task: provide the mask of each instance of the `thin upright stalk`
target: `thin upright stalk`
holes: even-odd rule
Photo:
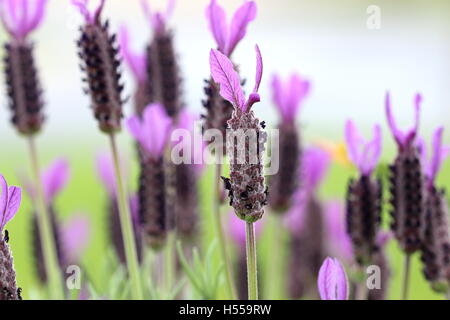
[[[40,168],[34,137],[29,135],[28,139],[28,143],[35,187],[37,196],[36,198],[37,214],[41,244],[46,272],[50,291],[49,294],[51,298],[56,300],[60,299],[64,299],[64,291],[62,277],[62,273],[59,266],[54,238],[54,232],[50,219],[40,176]]]
[[[216,166],[216,172],[215,177],[216,187],[214,200],[214,204],[213,217],[215,221],[216,228],[216,232],[219,239],[219,245],[223,263],[224,263],[226,279],[229,297],[234,300],[236,299],[236,291],[233,279],[232,271],[228,254],[226,247],[226,243],[223,229],[220,209],[221,207],[221,190],[220,186],[221,180],[221,165],[219,162]]]
[[[410,272],[411,258],[411,254],[405,254],[404,273],[403,281],[402,296],[402,300],[408,300],[409,286]]]
[[[265,299],[275,300],[276,299],[284,299],[283,294],[285,287],[285,279],[284,275],[286,274],[285,266],[285,251],[282,249],[285,248],[284,241],[283,227],[282,225],[280,215],[273,214],[269,216],[271,223],[270,223],[272,238],[270,244],[271,260],[265,274],[266,283],[264,291],[265,293]]]
[[[132,224],[132,219],[125,189],[123,182],[117,147],[115,137],[112,133],[108,136],[110,137],[111,149],[114,161],[116,180],[117,195],[119,208],[119,213],[122,233],[128,270],[131,280],[132,295],[134,299],[141,300],[143,299],[143,293],[139,273],[139,268],[137,252],[133,227]]]
[[[167,242],[165,250],[165,269],[164,267],[165,274],[165,283],[166,293],[169,294],[173,288],[175,276],[175,247],[176,235],[174,231],[170,231],[168,235]]]
[[[256,242],[254,228],[254,224],[246,222],[246,242],[247,264],[247,268],[248,290],[248,300],[258,300],[258,294],[257,271],[257,265],[256,246]]]

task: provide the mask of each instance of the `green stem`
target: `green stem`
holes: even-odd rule
[[[221,191],[220,187],[221,177],[221,165],[219,162],[216,166],[216,173],[215,177],[216,187],[214,200],[214,204],[213,217],[215,221],[217,235],[219,239],[219,245],[223,263],[224,263],[226,279],[228,290],[229,298],[235,300],[236,298],[236,290],[234,285],[232,271],[230,263],[231,263],[227,252],[225,239],[220,211],[221,197]]]
[[[411,254],[405,254],[404,274],[403,282],[402,295],[402,300],[408,300],[409,286],[410,272],[411,258]]]
[[[256,245],[254,228],[254,224],[246,222],[246,242],[247,264],[247,268],[248,290],[248,300],[258,300],[258,293],[257,272],[257,268]]]
[[[170,231],[168,235],[167,243],[165,249],[165,282],[166,292],[168,296],[172,289],[174,284],[175,274],[175,247],[176,235],[174,231]]]
[[[270,247],[271,257],[269,265],[265,274],[267,288],[265,291],[267,299],[275,300],[276,299],[284,299],[283,294],[285,287],[285,263],[284,238],[282,222],[280,215],[274,213],[267,217],[271,220],[270,224],[272,237],[272,241],[270,241]]]
[[[115,136],[112,132],[109,136],[110,137],[111,149],[114,161],[116,180],[117,196],[118,200],[120,220],[128,269],[131,280],[132,295],[135,300],[143,300],[143,293],[139,273],[139,267],[136,246],[134,232],[132,224],[132,219],[124,185],[123,183],[121,170]]]
[[[36,200],[37,210],[37,214],[41,244],[43,251],[43,255],[50,292],[51,299],[64,299],[64,291],[62,279],[62,274],[59,268],[59,264],[56,252],[56,246],[54,240],[54,233],[50,219],[40,176],[40,169],[35,142],[33,136],[28,136],[28,142],[35,187],[37,194]]]

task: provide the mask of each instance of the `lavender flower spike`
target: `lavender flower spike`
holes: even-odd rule
[[[348,281],[346,273],[342,265],[336,258],[327,257],[323,263],[320,269],[318,277],[318,289],[322,300],[348,300]]]
[[[72,0],[72,3],[78,8],[85,19],[85,25],[81,27],[81,34],[78,44],[81,62],[80,67],[87,77],[83,80],[88,86],[83,90],[90,95],[94,115],[99,124],[99,129],[106,133],[112,133],[121,130],[122,108],[124,101],[121,96],[124,87],[120,82],[121,77],[120,68],[119,50],[116,46],[116,36],[109,33],[109,22],[102,24],[100,17],[106,0],[101,0],[97,8],[93,12],[89,12],[88,5],[89,0]]]
[[[16,300],[21,299],[20,294],[20,287],[18,290],[16,283],[16,276],[13,263],[13,260],[8,243],[8,238],[5,231],[5,236],[0,236],[0,300]],[[4,177],[0,174],[0,186],[1,190],[0,201],[0,232],[4,230],[6,223],[14,217],[20,207],[21,199],[21,189],[14,186],[8,186]]]
[[[377,250],[376,239],[381,220],[382,187],[381,182],[372,178],[371,175],[377,164],[381,154],[381,130],[379,125],[374,125],[374,137],[372,141],[366,142],[359,134],[353,122],[349,120],[346,125],[345,131],[345,135],[351,161],[357,166],[360,172],[360,176],[357,180],[351,179],[347,191],[347,230],[352,240],[355,257],[358,263],[362,265],[369,263],[372,259],[373,253]]]
[[[141,151],[141,169],[139,181],[138,204],[139,202],[139,218],[143,228],[143,235],[150,246],[156,249],[160,248],[165,242],[167,231],[174,227],[174,218],[168,209],[172,204],[167,203],[165,186],[167,185],[167,179],[165,170],[164,151],[167,146],[172,124],[171,120],[165,111],[163,106],[159,104],[151,104],[144,111],[142,121],[137,115],[127,120],[128,128],[133,137],[139,142]]]
[[[280,139],[279,138],[278,152],[280,155],[280,169],[277,174],[271,177],[269,183],[269,204],[276,212],[283,213],[287,211],[291,205],[292,198],[301,180],[297,178],[297,173],[301,165],[301,156],[300,133],[295,122],[295,118],[299,110],[301,102],[309,92],[310,85],[308,81],[301,79],[299,75],[293,74],[287,83],[283,84],[279,76],[275,75],[272,79],[272,92],[274,102],[281,116],[281,121],[278,126]]]
[[[9,106],[12,112],[11,122],[21,134],[32,135],[39,132],[44,122],[42,91],[33,55],[34,46],[28,40],[28,35],[39,26],[43,18],[47,0],[0,0],[0,19],[4,27],[10,35],[9,41],[4,45],[6,53],[5,60],[5,71],[6,91],[8,96]]]
[[[420,248],[424,230],[425,222],[425,175],[423,171],[418,146],[417,148],[416,138],[418,133],[420,104],[422,99],[418,93],[415,98],[415,124],[410,130],[403,132],[398,129],[391,110],[390,96],[387,93],[386,100],[386,111],[388,123],[394,137],[398,146],[398,154],[394,162],[390,167],[390,189],[391,197],[390,201],[392,206],[391,214],[393,222],[391,228],[405,253],[411,254]]]
[[[253,91],[247,99],[245,99],[238,75],[229,59],[217,50],[211,50],[210,56],[211,76],[220,87],[220,95],[234,105],[234,111],[232,117],[228,122],[229,126],[232,131],[231,139],[227,139],[227,152],[230,158],[231,166],[230,179],[225,179],[225,186],[229,191],[230,202],[239,218],[251,223],[261,219],[264,213],[263,207],[267,201],[267,193],[265,189],[262,162],[262,154],[265,150],[266,134],[262,129],[263,128],[251,109],[252,105],[260,100],[258,92],[263,70],[262,59],[258,46],[255,46],[257,59],[255,85]],[[250,135],[255,139],[248,144],[238,143],[239,134]],[[244,157],[238,155],[250,155]]]

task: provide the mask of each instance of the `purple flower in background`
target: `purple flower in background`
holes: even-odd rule
[[[14,217],[18,210],[20,206],[22,194],[21,192],[21,188],[14,186],[8,186],[8,185],[4,177],[0,174],[0,186],[1,190],[0,201],[0,231],[2,231],[7,223]]]
[[[7,32],[15,39],[20,42],[25,40],[28,35],[39,26],[43,19],[47,2],[47,0],[0,0],[0,18],[3,25]]]
[[[89,242],[90,232],[90,220],[87,216],[83,215],[77,215],[70,218],[62,227],[61,233],[62,237],[62,243],[63,249],[65,254],[66,264],[76,263],[80,261],[81,256],[86,248]]]
[[[348,281],[346,273],[342,265],[336,258],[327,257],[323,263],[320,269],[318,277],[318,288],[320,296],[322,300],[348,300]]]
[[[398,145],[399,149],[403,149],[409,147],[407,146],[413,143],[417,135],[419,127],[420,111],[420,106],[422,101],[422,97],[420,94],[416,94],[414,102],[415,108],[415,121],[413,127],[406,131],[401,131],[397,126],[396,121],[392,113],[391,100],[390,95],[388,92],[386,95],[386,113],[389,127],[394,137],[394,138]]]
[[[375,125],[373,130],[374,134],[373,140],[366,142],[360,135],[352,120],[348,120],[345,129],[345,137],[350,159],[360,171],[360,175],[358,179],[351,178],[347,190],[347,231],[352,239],[355,256],[358,263],[362,265],[369,264],[376,249],[376,239],[381,221],[382,186],[380,180],[375,180],[370,176],[378,163],[381,153],[381,130],[379,125]]]
[[[8,244],[9,236],[6,230],[4,229],[6,224],[14,217],[20,207],[21,199],[21,189],[18,187],[8,185],[4,177],[0,174],[0,187],[1,191],[0,200],[0,232],[4,230],[5,234],[0,236],[0,300],[17,300],[21,299],[20,292],[21,289],[18,289],[16,283],[16,276],[14,268],[12,255]]]
[[[245,228],[245,223],[234,214],[228,214],[228,232],[231,238],[240,249],[245,250],[245,243],[246,239]],[[257,238],[263,230],[265,224],[264,220],[260,220],[255,223],[255,234]]]
[[[382,142],[381,129],[379,125],[375,125],[373,129],[373,140],[369,141],[365,141],[361,136],[352,120],[348,120],[345,129],[345,137],[349,154],[349,158],[358,169],[362,175],[369,176],[376,167],[380,158],[382,149]]]
[[[305,80],[298,74],[292,74],[284,84],[279,75],[274,75],[272,78],[272,91],[273,101],[277,108],[281,116],[283,123],[291,123],[295,122],[295,118],[299,111],[302,103],[309,93],[311,85],[309,81]]]
[[[392,220],[391,228],[402,249],[408,254],[412,254],[420,248],[425,226],[426,177],[422,165],[416,138],[418,134],[419,122],[420,106],[422,99],[420,94],[416,95],[414,100],[415,110],[415,122],[412,128],[405,132],[398,129],[395,119],[392,113],[390,97],[389,92],[386,97],[386,110],[387,120],[391,131],[398,146],[398,153],[394,163],[390,166],[389,189],[391,194],[390,201],[392,208],[391,212]]]
[[[34,58],[34,47],[31,42],[27,39],[28,35],[39,26],[43,18],[47,1],[45,0],[0,0],[0,19],[5,29],[10,35],[10,39],[4,44],[5,52],[5,65],[4,69],[7,97],[9,108],[12,112],[11,122],[21,134],[28,135],[33,135],[40,131],[45,119],[42,111],[44,104],[42,96],[42,90]]]
[[[146,57],[144,53],[141,54],[133,51],[130,44],[130,39],[129,33],[127,28],[123,24],[119,31],[119,44],[121,51],[122,56],[129,67],[137,83],[141,84],[146,81]]]
[[[143,114],[143,118],[141,120],[138,116],[134,116],[128,119],[127,123],[129,132],[137,141],[147,156],[155,158],[161,157],[168,142],[172,127],[172,121],[165,111],[164,107],[159,103],[148,105]]]
[[[380,268],[380,288],[369,289],[368,296],[368,300],[386,300],[389,289],[389,284],[391,276],[391,270],[389,261],[388,256],[386,250],[387,245],[393,236],[391,232],[380,231],[376,238],[376,243],[377,249],[374,254],[372,259],[374,264]]]
[[[160,33],[164,31],[167,21],[172,15],[175,7],[176,1],[174,0],[168,0],[167,8],[164,12],[154,11],[151,8],[147,0],[141,0],[141,4],[144,12],[147,18],[155,32]]]
[[[263,71],[262,57],[257,45],[256,48],[256,70],[255,85],[253,91],[247,99],[245,99],[240,79],[231,62],[226,56],[214,49],[210,51],[210,65],[212,78],[220,87],[220,95],[234,105],[232,117],[228,122],[231,132],[231,139],[227,139],[227,153],[230,158],[230,179],[225,179],[225,186],[229,191],[230,202],[239,218],[251,223],[261,219],[264,213],[264,207],[267,203],[267,191],[264,184],[262,157],[267,139],[267,134],[263,131],[264,127],[256,117],[251,109],[253,104],[260,101],[260,97],[258,93]],[[249,143],[244,145],[240,144],[232,137],[238,134],[250,135],[256,138]],[[247,157],[242,157],[238,155],[250,155]]]
[[[346,221],[345,206],[341,203],[337,201],[331,201],[325,205],[324,218],[327,247],[331,254],[338,257],[348,265],[352,263],[354,258],[353,253],[352,242],[350,237],[347,232],[346,225]]]
[[[256,3],[253,1],[245,1],[243,5],[235,12],[230,25],[228,25],[224,9],[218,4],[216,0],[212,0],[206,10],[206,15],[210,30],[218,46],[218,50],[227,56],[230,57],[237,45],[245,36],[248,24],[256,18],[257,10]]]

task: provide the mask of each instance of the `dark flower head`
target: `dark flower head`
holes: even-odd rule
[[[84,91],[90,95],[95,118],[99,123],[99,128],[104,132],[109,133],[121,130],[122,107],[124,100],[120,97],[124,87],[120,82],[121,76],[119,69],[121,63],[118,55],[119,51],[116,44],[116,36],[109,33],[109,22],[102,24],[100,17],[106,0],[101,0],[99,5],[93,12],[89,11],[88,6],[89,0],[72,0],[72,3],[78,8],[85,19],[85,25],[81,27],[81,36],[78,42],[79,51],[79,55],[82,61],[80,66],[86,77],[87,88]]]

